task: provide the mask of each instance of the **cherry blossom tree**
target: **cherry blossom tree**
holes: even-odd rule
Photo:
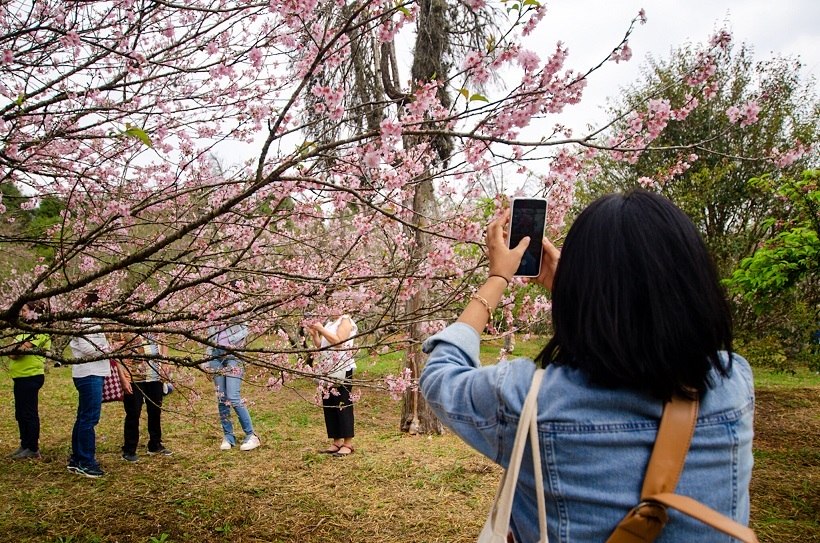
[[[569,53],[561,43],[537,52],[526,49],[521,40],[534,31],[548,8],[535,0],[493,7],[477,0],[462,3],[322,0],[272,0],[268,2],[117,0],[68,3],[55,0],[15,1],[0,5],[0,184],[13,184],[25,198],[19,208],[33,210],[46,198],[63,203],[59,220],[33,239],[16,235],[5,203],[0,201],[0,241],[13,258],[13,272],[3,278],[0,320],[6,341],[17,328],[65,337],[86,317],[111,332],[154,333],[173,346],[170,362],[191,367],[204,361],[210,325],[239,318],[250,323],[253,341],[240,354],[257,369],[253,378],[275,390],[297,377],[325,371],[308,365],[316,351],[304,341],[303,325],[337,307],[351,313],[359,323],[357,347],[369,352],[417,349],[419,340],[453,318],[484,271],[481,249],[488,197],[503,205],[503,198],[486,189],[501,172],[526,180],[529,193],[549,195],[551,227],[561,229],[584,163],[595,152],[648,152],[669,118],[650,101],[634,107],[655,121],[633,126],[629,141],[605,139],[599,130],[577,136],[556,123],[561,112],[580,101],[585,83],[604,62],[629,59],[628,41],[643,12],[625,26],[624,39],[602,54],[600,65],[573,70],[567,67]],[[484,39],[458,42],[457,33],[438,32],[436,50],[403,81],[397,59],[397,33],[423,34],[449,17],[482,27]],[[727,46],[730,38],[723,33],[699,55],[691,89],[708,89],[713,52]],[[522,329],[548,305],[544,296],[528,298],[515,322],[509,310],[499,310],[507,330]],[[381,382],[359,383],[384,388],[401,398],[423,362],[417,357],[408,370]],[[48,299],[52,312],[32,322],[20,318],[23,303]],[[227,141],[255,157],[247,162],[216,160]],[[78,301],[89,288],[100,292],[100,304],[80,310]],[[50,248],[47,255],[25,251],[33,243]]]
[[[619,133],[629,141],[631,129],[664,129],[652,143],[657,149],[651,153],[629,153],[626,160],[615,161],[601,154],[597,159],[604,173],[589,185],[590,195],[643,184],[668,196],[691,217],[703,235],[724,277],[730,275],[741,259],[750,255],[767,230],[764,222],[779,211],[781,199],[747,182],[768,173],[786,178],[797,175],[817,161],[816,147],[820,130],[817,113],[820,107],[814,79],[807,75],[799,59],[778,57],[756,61],[750,46],[740,45],[714,51],[713,73],[701,91],[685,83],[693,77],[697,55],[691,46],[684,46],[672,52],[667,59],[650,59],[643,70],[643,78],[619,96],[612,112],[622,115]],[[635,109],[642,102],[650,104],[647,114]]]

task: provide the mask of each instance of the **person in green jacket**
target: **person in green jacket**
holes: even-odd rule
[[[40,423],[38,402],[39,391],[44,383],[44,370],[45,356],[36,353],[48,350],[51,346],[51,337],[46,334],[21,333],[15,337],[17,351],[33,351],[28,354],[21,353],[10,355],[9,372],[13,380],[13,391],[15,406],[15,417],[18,424],[20,436],[20,447],[10,455],[15,459],[33,458],[38,460],[41,456],[39,448]],[[45,304],[38,301],[25,304],[21,310],[22,320],[34,320],[45,311]]]

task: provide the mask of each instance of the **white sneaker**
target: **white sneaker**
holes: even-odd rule
[[[240,450],[245,451],[253,450],[261,445],[259,438],[254,434],[249,435],[240,446]]]
[[[220,445],[220,450],[229,450],[234,446],[226,439],[228,438],[223,438],[223,439]]]

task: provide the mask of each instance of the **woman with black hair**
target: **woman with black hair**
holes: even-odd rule
[[[480,334],[518,266],[529,238],[524,238],[517,248],[508,249],[504,233],[508,212],[488,226],[489,278],[471,299],[456,323],[425,341],[424,350],[430,355],[420,381],[421,392],[440,419],[471,446],[505,468],[509,464],[517,423],[537,365],[547,370],[538,393],[538,426],[550,541],[604,542],[624,515],[640,501],[644,472],[653,446],[665,401],[675,395],[699,399],[700,409],[694,434],[677,490],[744,524],[748,523],[754,398],[751,368],[743,358],[733,353],[730,312],[714,266],[694,225],[683,212],[662,196],[641,190],[602,197],[583,211],[571,227],[561,253],[545,238],[542,272],[534,281],[552,292],[553,335],[535,361],[516,359],[481,368],[479,360]],[[539,529],[533,465],[523,462],[510,524],[516,542],[538,541]],[[658,541],[666,542],[727,541],[732,539],[674,511]]]

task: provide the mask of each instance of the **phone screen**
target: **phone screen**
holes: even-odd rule
[[[513,198],[511,205],[511,211],[509,242],[509,247],[516,247],[522,238],[529,236],[530,240],[521,262],[515,274],[516,276],[535,277],[539,276],[543,250],[542,241],[545,227],[547,203],[545,199],[531,198]]]

